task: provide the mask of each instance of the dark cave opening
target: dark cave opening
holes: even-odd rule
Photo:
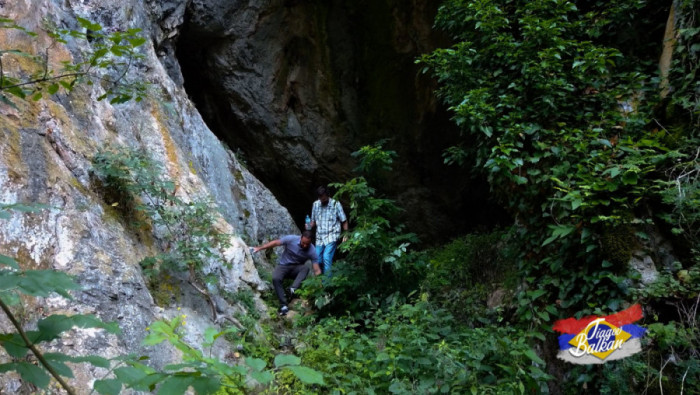
[[[397,50],[387,26],[392,26],[393,10],[385,4],[367,3],[374,13],[359,13],[354,5],[333,1],[322,6],[301,3],[261,12],[271,25],[258,24],[255,31],[243,37],[212,31],[200,21],[195,24],[187,14],[177,42],[176,52],[187,93],[214,134],[235,152],[237,157],[274,195],[288,210],[300,228],[311,207],[316,186],[351,179],[356,162],[349,154],[364,145],[387,139],[387,148],[398,152],[393,172],[384,183],[375,186],[381,194],[396,200],[405,210],[400,219],[426,243],[443,242],[468,231],[485,230],[510,223],[510,218],[489,196],[489,187],[485,180],[466,176],[467,169],[444,166],[441,154],[459,134],[447,110],[437,102],[432,93],[434,82],[418,73],[414,60],[420,53],[418,46],[409,51]],[[290,126],[290,121],[299,123],[306,132],[320,126],[327,128],[327,135],[315,136],[328,146],[321,150]],[[301,31],[273,25],[300,16],[294,13],[300,13],[317,25],[300,27]],[[287,159],[287,155],[302,155],[309,152],[317,166],[308,170]],[[445,42],[443,37],[433,38],[433,46]],[[429,36],[434,32],[427,30],[421,34]],[[427,0],[436,8],[439,2]],[[321,72],[325,80],[316,77]],[[267,52],[278,55],[266,57]]]

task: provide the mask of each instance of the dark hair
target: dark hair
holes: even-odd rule
[[[301,235],[301,237],[306,238],[310,240],[312,239],[312,232],[308,230],[304,230]]]
[[[323,186],[319,186],[316,191],[317,192],[317,196],[324,196],[322,195],[330,196],[327,187]]]

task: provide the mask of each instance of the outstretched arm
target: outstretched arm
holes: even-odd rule
[[[265,244],[253,248],[253,252],[256,253],[262,250],[270,248],[277,247],[282,245],[282,243],[280,239],[276,239],[278,240],[273,240]]]

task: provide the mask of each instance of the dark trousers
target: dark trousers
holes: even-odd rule
[[[287,303],[282,283],[284,278],[295,278],[291,288],[299,289],[301,282],[308,276],[309,268],[301,263],[300,265],[277,265],[272,275],[272,279],[273,285],[279,300],[282,305],[286,305]]]

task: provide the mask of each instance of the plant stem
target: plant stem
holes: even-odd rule
[[[46,360],[43,355],[29,339],[19,323],[8,307],[0,297],[0,306],[15,328],[25,344],[32,352],[45,369],[56,379],[69,395],[75,395],[75,392],[53,368]]]

